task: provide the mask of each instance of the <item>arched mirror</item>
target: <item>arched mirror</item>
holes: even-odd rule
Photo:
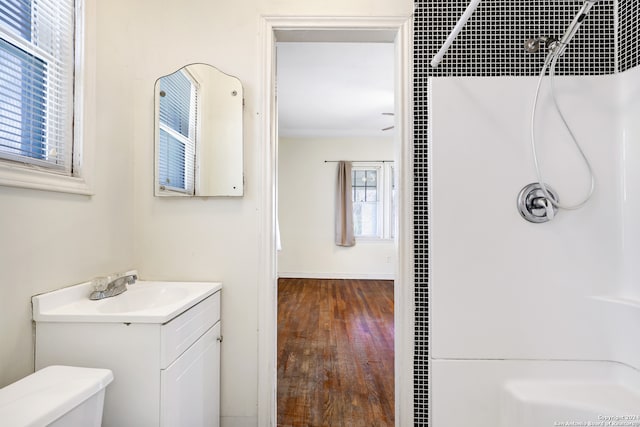
[[[197,63],[188,65],[169,75],[159,78],[155,84],[155,196],[243,196],[243,90],[240,80],[228,75],[209,65]]]

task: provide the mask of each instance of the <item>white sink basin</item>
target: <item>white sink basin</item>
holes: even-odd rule
[[[94,288],[89,282],[33,297],[33,317],[36,322],[69,322],[112,323],[116,322],[133,323],[165,323],[206,298],[221,288],[221,284],[213,282],[176,282],[144,281],[140,280],[132,285],[128,285],[128,290],[119,295],[96,301],[89,300],[88,296]]]
[[[173,304],[179,301],[183,300],[189,296],[189,290],[184,288],[184,286],[180,287],[175,284],[170,285],[166,283],[160,284],[156,283],[155,286],[148,286],[148,282],[139,287],[135,284],[130,286],[129,290],[115,297],[107,298],[97,302],[96,307],[97,311],[101,313],[127,313],[143,311],[157,308]]]

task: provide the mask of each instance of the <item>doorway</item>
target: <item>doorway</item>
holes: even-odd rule
[[[277,376],[277,425],[287,426],[354,425],[394,425],[394,385],[393,290],[395,271],[396,205],[394,167],[395,144],[394,107],[394,44],[389,42],[278,42],[276,46],[278,123],[277,204],[281,244],[277,260],[278,285]],[[351,170],[345,195],[353,205],[348,207],[355,241],[340,246],[334,242],[338,160],[345,160]]]
[[[395,250],[396,263],[394,297],[394,305],[395,347],[394,385],[395,389],[395,425],[410,425],[413,420],[413,404],[412,400],[413,380],[412,368],[413,356],[413,298],[412,249],[411,232],[412,228],[411,201],[412,186],[410,128],[410,66],[412,57],[409,49],[410,18],[264,18],[263,47],[263,62],[265,97],[263,124],[264,153],[262,166],[264,185],[262,205],[264,210],[262,247],[263,263],[261,268],[264,286],[259,289],[260,295],[259,368],[259,418],[261,426],[276,426],[276,369],[277,284],[278,270],[276,245],[277,237],[276,204],[277,200],[278,148],[276,96],[276,42],[345,42],[356,43],[389,42],[394,44],[395,91],[394,122],[394,156],[397,180],[398,223]]]

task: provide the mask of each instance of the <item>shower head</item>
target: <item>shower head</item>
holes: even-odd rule
[[[560,40],[558,42],[551,53],[556,54],[559,56],[563,55],[569,43],[576,33],[590,10],[599,0],[585,0],[580,10],[571,23]]]

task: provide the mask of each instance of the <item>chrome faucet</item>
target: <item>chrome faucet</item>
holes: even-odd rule
[[[94,279],[94,291],[90,294],[89,299],[94,300],[99,300],[121,294],[127,290],[127,284],[134,284],[137,279],[137,275],[133,274],[129,275],[119,275],[113,278],[113,276],[106,278],[106,277]]]

